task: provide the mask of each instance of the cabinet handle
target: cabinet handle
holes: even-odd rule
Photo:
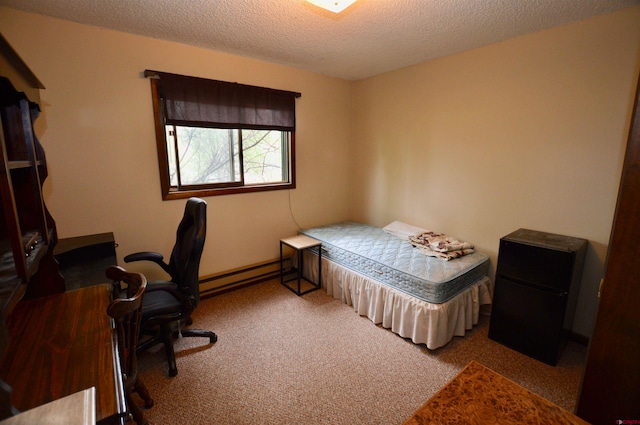
[[[597,294],[599,300],[601,297],[602,292],[604,283],[604,279],[603,277],[600,281],[599,286],[598,292]]]

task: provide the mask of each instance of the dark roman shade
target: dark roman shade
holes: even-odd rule
[[[302,96],[298,93],[189,76],[146,70],[145,77],[158,79],[159,93],[163,101],[166,120],[165,124],[184,126],[222,128],[237,128],[270,130],[295,131],[295,98]]]

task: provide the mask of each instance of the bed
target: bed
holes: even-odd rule
[[[487,275],[489,262],[487,255],[476,251],[449,261],[424,255],[410,243],[402,232],[413,228],[404,226],[401,232],[394,232],[394,225],[383,228],[353,222],[346,222],[313,228],[304,229],[299,232],[322,242],[322,284],[328,295],[353,307],[355,312],[405,338],[410,338],[415,344],[425,344],[430,350],[444,346],[455,336],[464,336],[466,331],[478,323],[481,306],[491,304],[491,281]],[[317,282],[317,260],[304,258],[304,274]],[[316,256],[318,247],[304,251],[304,256]]]

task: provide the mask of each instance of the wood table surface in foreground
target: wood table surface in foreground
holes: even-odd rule
[[[10,347],[0,369],[0,376],[12,389],[11,403],[21,412],[95,386],[96,420],[118,417],[125,409],[119,363],[110,317],[105,313],[111,298],[110,286],[105,284],[92,286],[55,295],[23,301],[18,304],[9,318]]]
[[[403,425],[483,424],[504,425],[521,424],[558,425],[589,425],[585,421],[547,400],[535,394],[475,361],[471,361],[461,372],[432,397],[406,421]]]

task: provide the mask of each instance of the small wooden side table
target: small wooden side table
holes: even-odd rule
[[[320,241],[305,235],[298,235],[286,238],[280,240],[280,272],[281,284],[286,287],[297,295],[300,296],[318,289],[322,288],[322,250]],[[304,249],[318,247],[318,281],[314,282],[304,276]],[[298,264],[297,271],[291,269],[289,273],[293,272],[294,276],[292,277],[289,276],[285,277],[283,251],[284,244],[296,250],[298,258]],[[302,279],[308,282],[313,286],[311,288],[303,291],[301,289],[301,283]],[[297,281],[297,288],[288,283]]]

